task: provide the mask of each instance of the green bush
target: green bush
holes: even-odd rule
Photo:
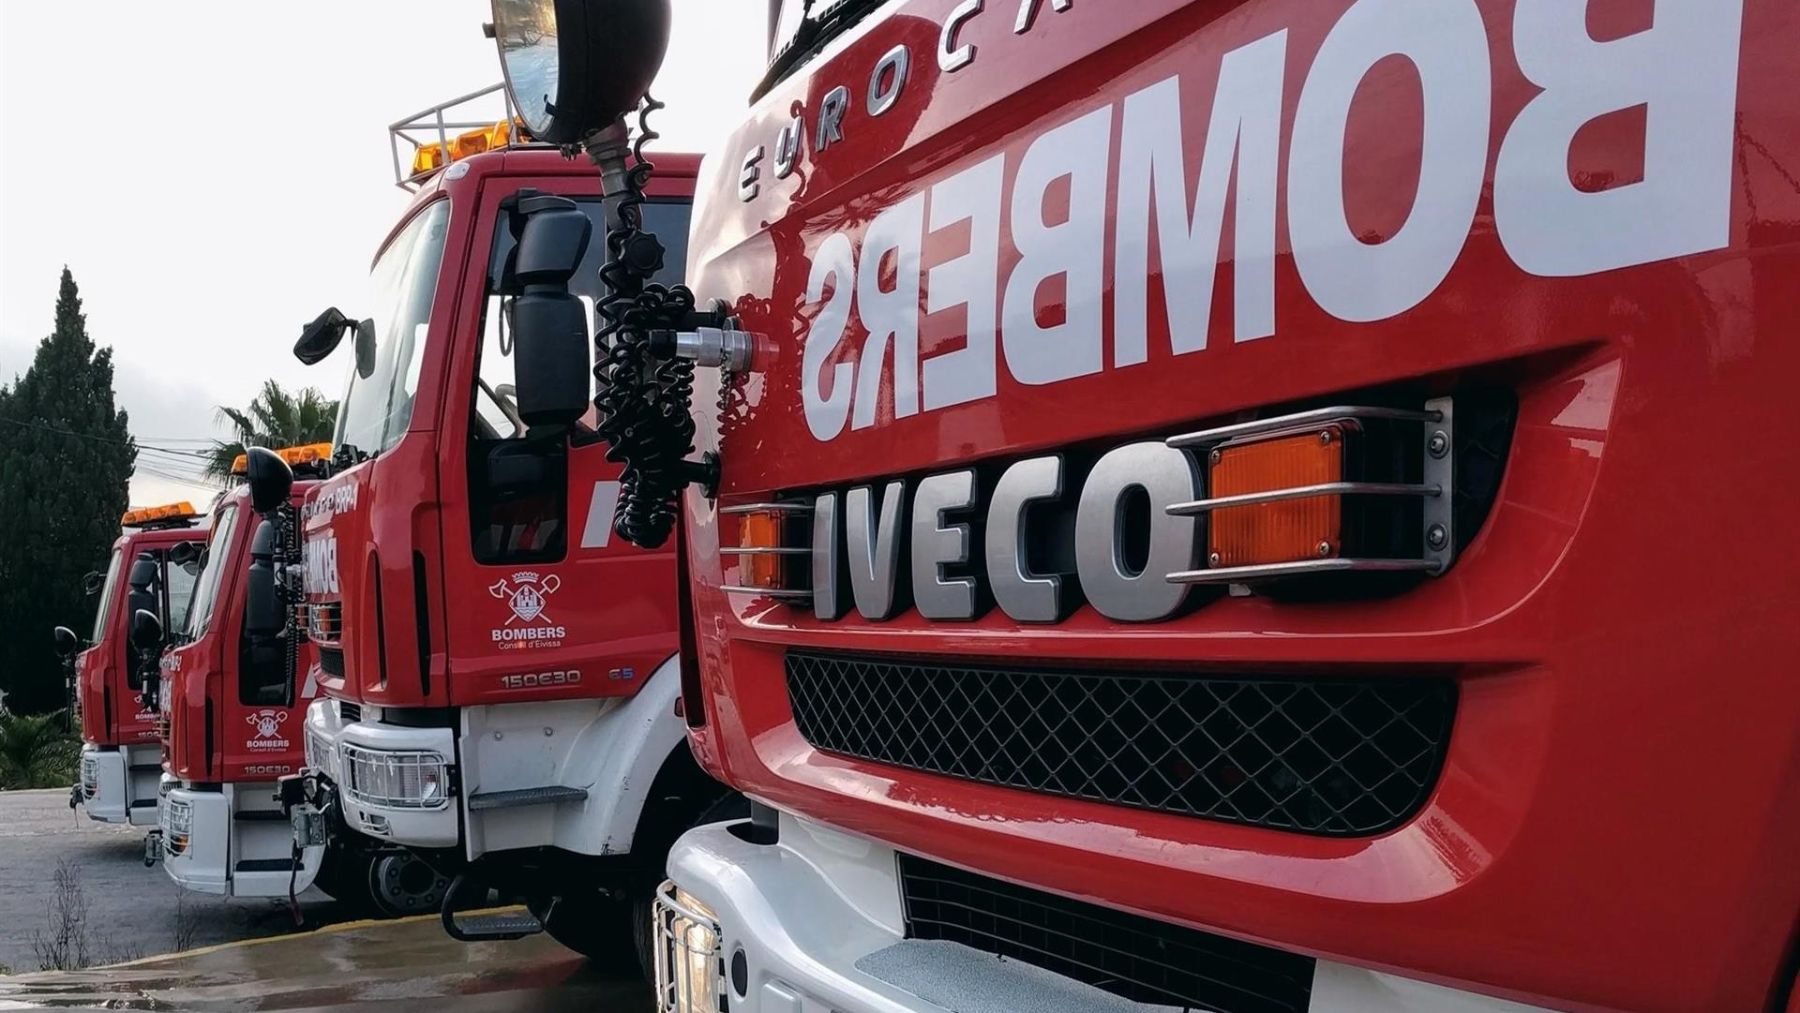
[[[61,712],[43,715],[0,714],[0,789],[21,789],[67,787],[76,781],[81,741],[65,731]]]

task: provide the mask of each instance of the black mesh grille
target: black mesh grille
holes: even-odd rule
[[[1311,958],[1162,922],[994,880],[904,854],[899,869],[909,938],[952,941],[986,952],[1013,958],[1084,982],[1136,1002],[1228,1013],[1270,1013],[1308,1009],[1313,962]]]
[[[345,674],[345,664],[342,649],[319,646],[317,650],[318,660],[321,670],[326,674],[335,678],[343,678]]]
[[[1447,743],[1454,706],[1453,684],[1443,680],[1252,679],[1006,668],[887,657],[792,652],[786,656],[787,684],[798,730],[821,750],[982,782],[1148,809],[1323,835],[1366,835],[1394,828],[1416,812],[1431,791]]]

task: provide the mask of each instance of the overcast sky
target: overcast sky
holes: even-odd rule
[[[301,326],[327,305],[358,305],[370,256],[408,201],[394,183],[386,125],[436,103],[500,80],[497,56],[479,28],[490,16],[488,0],[311,0],[303,4],[246,3],[242,0],[58,0],[51,2],[0,1],[0,384],[26,369],[39,340],[50,332],[59,271],[68,264],[81,288],[91,337],[115,349],[116,387],[140,443],[194,447],[215,434],[214,406],[246,404],[266,377],[338,396],[344,377],[342,356],[308,371],[288,351]],[[676,0],[675,40],[655,93],[671,107],[656,119],[666,150],[708,150],[740,116],[761,66],[766,7],[756,0]],[[168,479],[191,469],[175,458],[145,453],[131,488],[133,505],[203,497],[207,490]]]

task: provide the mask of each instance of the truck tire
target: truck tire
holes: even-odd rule
[[[553,903],[531,904],[533,913],[543,921],[547,933],[559,943],[585,957],[600,971],[621,976],[637,975],[649,979],[653,966],[653,905],[655,894],[664,877],[663,866],[668,844],[688,829],[706,824],[748,817],[749,804],[741,795],[731,792],[711,802],[696,816],[641,829],[640,837],[655,843],[656,863],[622,884],[620,894],[595,892],[557,897]]]
[[[437,912],[441,906],[450,881],[420,858],[406,851],[397,850],[370,853],[365,878],[367,894],[375,911],[383,917],[397,917]]]

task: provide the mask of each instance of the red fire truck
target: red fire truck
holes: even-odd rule
[[[186,889],[238,897],[295,897],[315,882],[339,900],[387,914],[404,913],[379,886],[418,864],[395,848],[353,847],[355,840],[340,841],[332,852],[320,846],[297,849],[275,791],[278,778],[299,771],[304,759],[301,730],[307,704],[317,695],[318,669],[315,652],[294,620],[298,595],[283,600],[278,569],[284,555],[283,539],[296,539],[298,510],[312,481],[294,483],[286,498],[255,505],[245,484],[221,497],[185,626],[172,631],[160,662],[164,757],[160,821],[146,840],[146,862],[162,861],[169,876]],[[272,454],[293,473],[315,479],[331,456],[329,443],[282,449]],[[232,473],[246,476],[251,455],[240,455]]]
[[[755,800],[750,823],[694,830],[675,846],[661,910],[660,1002],[676,1011],[1137,1009],[1792,1010],[1800,906],[1800,737],[1793,537],[1769,515],[1795,491],[1791,272],[1800,266],[1800,136],[1788,80],[1800,19],[1774,0],[837,0],[772,3],[772,64],[739,131],[710,155],[698,189],[687,280],[704,312],[683,321],[642,309],[612,345],[696,360],[693,448],[627,427],[616,447],[646,508],[620,529],[656,545],[681,494],[692,605],[683,701],[701,765]],[[607,125],[644,79],[635,67],[568,57],[660,45],[619,27],[666,4],[557,2],[561,62],[525,80],[572,136]],[[655,379],[619,370],[602,393],[630,405]]]
[[[71,790],[70,806],[83,806],[91,820],[152,826],[157,822],[158,785],[161,769],[153,691],[156,658],[133,639],[137,630],[151,631],[136,614],[145,611],[159,629],[185,614],[197,571],[195,555],[205,532],[197,527],[202,517],[188,502],[129,510],[122,519],[125,532],[115,541],[104,573],[93,575],[92,592],[100,597],[87,647],[69,627],[55,628],[57,650],[72,671],[73,704],[80,717],[83,742],[78,783]]]
[[[547,145],[519,143],[508,124],[484,128],[432,109],[394,128],[468,129],[419,147],[405,183],[418,194],[373,261],[373,300],[352,319],[332,309],[306,329],[295,354],[316,363],[348,336],[354,359],[338,422],[332,476],[309,490],[303,512],[305,585],[310,635],[320,657],[322,697],[307,712],[308,771],[288,786],[299,839],[351,833],[408,848],[454,879],[441,907],[446,929],[461,939],[512,938],[544,928],[570,947],[604,961],[639,962],[667,846],[728,793],[693,762],[679,713],[673,551],[645,551],[612,534],[621,473],[592,427],[588,328],[607,246],[599,176]],[[685,236],[697,158],[668,156],[638,210],[670,236]],[[492,888],[528,901],[530,917],[455,915],[482,903]],[[644,262],[658,278],[678,279],[685,252],[675,248],[666,268]]]

